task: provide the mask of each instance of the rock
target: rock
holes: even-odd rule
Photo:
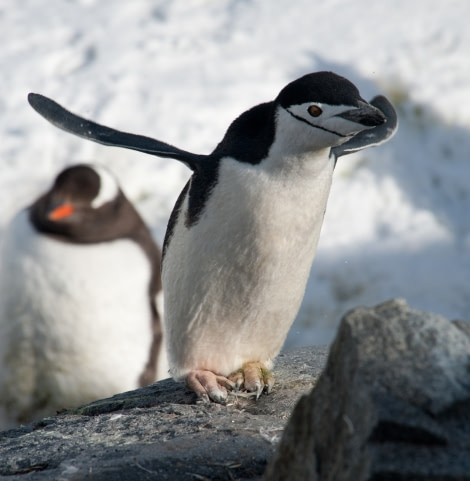
[[[326,368],[312,392],[300,399],[285,430],[279,447],[265,474],[265,481],[296,480],[366,481],[433,481],[470,480],[470,325],[462,321],[451,322],[438,315],[412,310],[403,300],[391,300],[372,309],[358,308],[344,317],[332,347]]]
[[[118,481],[154,479],[183,480],[261,480],[269,459],[264,481],[290,480],[369,481],[436,481],[470,481],[470,324],[463,321],[450,322],[439,316],[410,309],[404,301],[393,300],[371,309],[357,309],[344,316],[324,372],[320,375],[326,361],[327,347],[305,348],[280,355],[275,369],[276,383],[273,393],[256,401],[242,397],[232,397],[228,406],[196,404],[194,395],[186,390],[183,384],[165,380],[148,387],[101,400],[21,428],[0,433],[0,476],[6,479],[63,480],[114,480]]]
[[[276,383],[270,396],[263,395],[257,402],[249,399],[232,397],[228,406],[196,404],[194,395],[186,390],[183,384],[168,380],[162,381],[148,387],[125,393],[83,406],[75,410],[16,429],[0,433],[0,476],[17,481],[24,478],[38,480],[81,480],[85,479],[123,481],[139,479],[183,480],[260,480],[290,414],[300,396],[310,391],[326,362],[327,348],[317,347],[297,350],[279,355],[275,369]]]

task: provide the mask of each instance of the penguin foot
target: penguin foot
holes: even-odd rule
[[[211,400],[221,404],[225,404],[228,394],[227,390],[231,390],[235,388],[235,384],[224,376],[218,375],[211,371],[205,370],[192,370],[186,377],[186,386],[198,395],[198,402],[205,403],[209,403]]]
[[[270,370],[265,367],[263,363],[259,362],[249,362],[244,364],[241,368],[228,376],[228,378],[234,385],[237,390],[242,388],[256,396],[257,400],[264,390],[268,394],[270,393],[274,384],[274,378]]]

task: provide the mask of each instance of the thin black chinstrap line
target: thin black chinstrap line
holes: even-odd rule
[[[315,128],[316,128],[320,129],[329,133],[331,133],[340,137],[349,137],[348,135],[344,135],[339,133],[311,123],[307,120],[293,113],[289,110],[285,109],[289,114],[298,120],[302,121]]]

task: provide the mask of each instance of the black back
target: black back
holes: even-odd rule
[[[211,156],[216,159],[228,156],[237,159],[237,161],[253,164],[258,164],[268,155],[269,149],[274,141],[275,133],[275,102],[271,102],[258,105],[245,112],[235,119],[229,127],[224,137],[214,150]]]

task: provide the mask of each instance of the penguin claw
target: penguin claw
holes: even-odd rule
[[[258,400],[263,391],[264,387],[262,387],[260,383],[257,383],[256,398],[256,400]]]
[[[205,393],[199,396],[198,397],[196,401],[196,404],[208,404],[211,402],[209,396]]]
[[[189,389],[196,393],[198,398],[197,402],[201,404],[210,403],[211,400],[220,404],[225,404],[228,396],[228,390],[231,390],[235,388],[235,384],[224,376],[217,375],[211,371],[205,370],[192,370],[186,377],[186,384]]]
[[[243,370],[241,369],[237,371],[236,371],[229,376],[230,381],[234,383],[234,389],[235,391],[239,391],[242,387],[244,384],[244,377]]]
[[[274,384],[274,378],[271,372],[260,362],[249,362],[244,364],[241,368],[230,375],[228,379],[233,382],[237,390],[243,387],[253,396],[258,400],[264,390],[268,395],[271,391]]]

